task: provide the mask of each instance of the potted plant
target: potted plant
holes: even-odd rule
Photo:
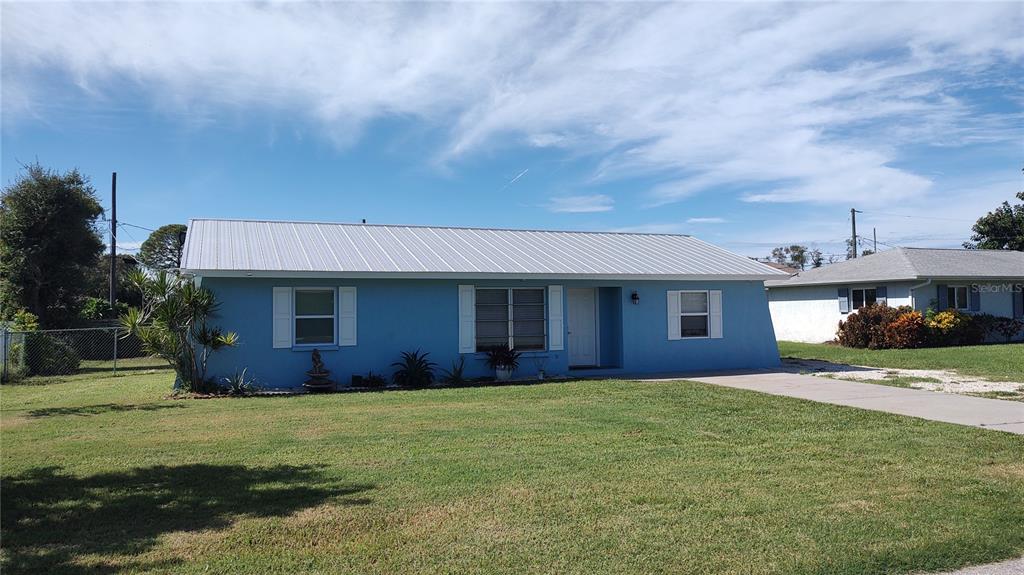
[[[493,347],[487,351],[487,364],[489,369],[494,369],[496,380],[501,381],[506,381],[510,379],[517,368],[521,352],[505,347]]]

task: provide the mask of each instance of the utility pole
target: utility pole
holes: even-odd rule
[[[116,198],[117,172],[112,172],[111,205],[110,240],[110,266],[109,289],[109,305],[114,309],[117,295],[117,272],[116,239],[117,223]]]
[[[852,258],[857,258],[857,242],[856,219],[856,214],[859,211],[852,207],[850,210],[851,215],[852,233],[851,238]]]
[[[873,227],[873,252],[877,254],[878,253],[877,248],[877,232],[875,227]]]

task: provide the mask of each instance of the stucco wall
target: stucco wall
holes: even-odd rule
[[[838,288],[870,288],[885,284],[888,293],[887,304],[893,307],[907,305],[923,312],[936,302],[938,285],[971,285],[969,281],[937,281],[911,291],[911,287],[922,283],[857,284],[772,288],[768,290],[769,307],[777,340],[817,343],[833,340],[840,321],[848,315],[840,312],[838,302]],[[1013,313],[1014,282],[973,283],[980,288],[980,312],[1011,318]]]
[[[817,343],[834,340],[839,322],[846,318],[848,314],[841,313],[838,302],[838,288],[858,289],[875,288],[884,285],[887,289],[887,302],[889,306],[912,305],[910,291],[911,283],[893,283],[881,284],[864,284],[809,286],[782,288],[773,288],[768,290],[769,307],[777,340]]]
[[[211,356],[209,372],[220,377],[244,368],[263,385],[270,387],[293,387],[301,385],[304,371],[310,368],[310,349],[273,349],[272,344],[272,287],[277,286],[353,286],[357,287],[358,345],[350,347],[321,347],[322,357],[334,380],[347,385],[353,374],[365,374],[371,370],[389,377],[401,351],[420,349],[428,352],[440,368],[448,368],[458,355],[458,283],[471,283],[478,286],[523,287],[556,284],[568,287],[620,287],[618,305],[601,304],[601,310],[617,310],[622,331],[620,368],[586,372],[591,373],[621,374],[765,367],[778,365],[778,354],[762,282],[647,282],[625,283],[600,282],[401,280],[281,280],[257,278],[204,278],[202,285],[213,291],[221,305],[217,324],[239,333],[241,344],[236,348],[221,351]],[[723,291],[723,338],[668,341],[666,322],[666,290],[719,289]],[[532,376],[541,366],[550,376],[569,372],[567,350],[525,353],[516,376]],[[489,376],[481,354],[466,354],[466,368],[469,376]],[[641,296],[637,306],[629,300],[634,289]]]

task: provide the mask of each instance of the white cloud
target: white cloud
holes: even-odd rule
[[[728,220],[718,217],[693,217],[686,220],[686,223],[691,224],[717,224],[726,223]]]
[[[568,196],[551,198],[546,207],[550,211],[558,213],[588,213],[605,212],[613,210],[614,206],[614,201],[611,197],[601,194],[589,195]]]
[[[876,204],[924,199],[936,185],[931,178],[899,166],[903,147],[916,144],[962,145],[981,142],[1020,142],[1020,111],[981,113],[955,89],[980,83],[1009,82],[1006,93],[1020,90],[998,67],[1019,64],[1024,52],[1024,17],[1015,3],[936,4],[569,4],[203,3],[133,4],[3,3],[3,101],[5,122],[44,120],[68,104],[51,102],[53,70],[67,74],[92,100],[114,100],[118,83],[128,81],[158,109],[200,118],[222,109],[285,114],[319,130],[342,147],[357,142],[367,121],[385,117],[411,118],[441,133],[446,142],[433,160],[451,164],[507,139],[537,147],[554,147],[603,159],[596,180],[655,175],[663,183],[647,192],[649,204],[669,203],[713,189],[766,188],[743,196],[753,202],[846,203],[851,196]]]

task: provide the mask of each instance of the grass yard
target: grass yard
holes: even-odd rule
[[[942,348],[876,350],[847,348],[836,345],[779,341],[779,350],[782,357],[822,360],[839,363],[888,368],[953,370],[960,374],[981,377],[994,381],[1024,381],[1024,343]]]
[[[105,374],[60,384],[5,386],[0,391],[2,443],[2,569],[5,574],[142,572],[163,573],[595,573],[886,574],[945,569],[1024,554],[1024,437],[686,382],[592,381],[525,386],[248,399],[166,400],[171,374],[140,371],[115,378]]]

